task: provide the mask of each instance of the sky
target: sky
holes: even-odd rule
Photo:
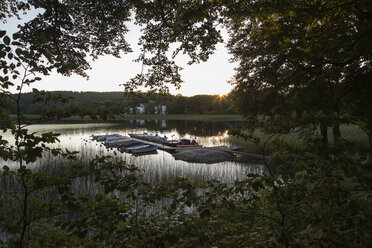
[[[123,91],[124,87],[120,85],[141,72],[142,64],[133,62],[139,55],[138,39],[140,35],[140,28],[131,23],[129,26],[130,31],[127,35],[127,40],[132,48],[133,52],[128,54],[123,54],[121,58],[116,58],[110,55],[102,56],[96,60],[90,63],[92,69],[87,71],[89,79],[76,75],[68,76],[63,76],[55,72],[48,76],[43,76],[41,81],[33,84],[33,87],[41,90],[54,91],[58,90],[75,91]],[[176,90],[174,87],[170,87],[170,93],[175,95],[180,94],[186,96],[191,96],[199,94],[226,94],[233,88],[228,82],[232,77],[234,73],[234,64],[229,62],[229,55],[224,44],[218,44],[214,55],[210,56],[209,61],[198,64],[187,65],[188,58],[184,55],[177,55],[176,62],[184,69],[180,72],[183,82],[180,89]],[[0,29],[5,29],[14,32],[18,24],[24,22],[13,18],[5,24],[0,23]]]

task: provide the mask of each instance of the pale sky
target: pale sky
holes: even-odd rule
[[[43,76],[40,82],[34,83],[32,87],[42,90],[55,91],[55,90],[78,91],[121,91],[125,88],[120,85],[141,72],[142,64],[133,62],[139,54],[138,39],[140,35],[140,28],[130,24],[129,29],[131,30],[127,35],[127,40],[132,47],[133,53],[125,54],[119,59],[112,56],[102,56],[97,60],[90,63],[92,69],[87,71],[89,78],[88,80],[80,76],[74,75],[66,77],[54,72],[48,76]],[[179,54],[176,59],[178,65],[184,68],[180,73],[184,82],[179,90],[170,87],[170,94],[181,94],[185,96],[191,96],[199,94],[227,94],[233,87],[226,82],[233,76],[234,70],[234,65],[228,62],[229,56],[224,44],[219,44],[216,51],[207,62],[191,65],[187,65],[187,57]],[[0,23],[0,29],[4,29],[13,31],[20,21],[13,18],[6,24]]]

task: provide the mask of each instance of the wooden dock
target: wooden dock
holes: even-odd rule
[[[168,146],[158,143],[144,140],[136,138],[130,138],[133,140],[146,144],[150,145],[154,145],[158,146],[158,149],[170,152],[174,152],[179,151],[185,149],[192,149],[203,148],[203,147],[202,146],[196,147],[187,147],[187,146],[180,148],[182,147],[172,147]],[[257,159],[261,159],[263,160],[270,161],[270,157],[268,156],[264,156],[257,154],[250,153],[232,150],[233,149],[228,149],[228,147],[220,146],[222,147],[204,147],[204,148],[209,149],[218,149],[223,150],[230,153],[242,155]]]
[[[133,140],[146,144],[150,145],[154,145],[158,146],[158,149],[168,151],[174,151],[178,148],[175,147],[172,147],[168,146],[158,143],[144,140],[136,138],[130,138]]]
[[[265,156],[258,154],[251,153],[238,151],[230,150],[225,150],[226,152],[230,152],[235,154],[247,156],[255,159],[259,159],[266,160],[268,163],[271,160],[269,156]]]

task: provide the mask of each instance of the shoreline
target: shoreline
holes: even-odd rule
[[[171,114],[167,115],[149,114],[137,114],[139,115],[131,114],[126,114],[124,115],[115,115],[115,118],[109,118],[105,120],[101,119],[93,119],[88,116],[81,117],[79,116],[72,116],[67,118],[50,120],[46,123],[62,123],[70,121],[77,122],[112,122],[130,120],[179,120],[202,121],[244,121],[244,117],[240,115],[230,115],[208,114],[197,114],[199,115],[193,114],[188,115],[186,114]],[[38,120],[40,117],[40,115],[24,115],[28,121],[32,122]],[[16,117],[13,114],[12,117]]]

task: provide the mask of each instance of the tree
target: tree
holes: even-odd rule
[[[145,109],[145,113],[150,114],[154,114],[155,112],[155,101],[149,100],[144,106]]]
[[[24,47],[34,47],[35,53],[32,60],[40,63],[42,59],[47,62],[49,66],[40,69],[46,70],[55,69],[61,74],[68,75],[72,73],[76,73],[83,76],[87,76],[84,71],[90,68],[86,59],[87,55],[97,58],[99,56],[105,54],[111,54],[118,57],[122,52],[126,53],[131,51],[129,45],[125,40],[125,35],[128,30],[126,24],[129,21],[131,8],[130,4],[124,1],[27,1],[28,9],[33,8],[41,12],[34,18],[22,25],[18,34]],[[18,1],[20,4],[26,1]]]
[[[11,180],[18,181],[20,186],[17,190],[2,188],[1,210],[1,229],[6,235],[10,235],[6,241],[8,245],[18,247],[26,247],[47,244],[53,240],[53,236],[65,244],[74,239],[61,230],[58,226],[57,220],[66,209],[60,211],[68,201],[76,202],[77,198],[66,197],[74,195],[68,188],[75,176],[66,171],[56,175],[45,175],[31,170],[30,164],[43,157],[46,153],[50,153],[54,156],[62,156],[74,160],[76,152],[65,151],[55,148],[51,148],[47,145],[58,141],[58,134],[52,133],[37,134],[28,132],[26,121],[21,108],[22,90],[41,78],[36,73],[48,74],[53,68],[65,75],[75,73],[86,76],[85,71],[89,66],[85,58],[89,54],[94,57],[104,54],[119,55],[119,51],[127,52],[129,49],[122,36],[127,30],[124,22],[129,19],[130,11],[125,2],[87,1],[2,1],[0,18],[3,22],[8,16],[15,15],[22,11],[27,11],[33,8],[44,10],[34,19],[24,24],[18,33],[14,34],[12,39],[5,31],[0,31],[0,62],[1,66],[0,89],[1,118],[0,127],[3,132],[10,131],[14,136],[14,143],[10,142],[0,137],[1,146],[0,151],[1,158],[5,161],[10,160],[18,163],[18,167],[14,170],[4,164],[1,175],[3,180]],[[72,106],[68,109],[61,109],[52,103],[67,102],[66,99],[33,89],[35,96],[33,103],[48,103],[49,108],[42,114],[40,121],[56,118],[62,118],[74,114],[85,115],[93,113]],[[56,190],[61,193],[58,198],[50,197]],[[16,116],[14,120],[10,114],[14,105]],[[44,233],[45,237],[39,236],[38,231]],[[20,199],[19,205],[12,199]],[[47,206],[55,206],[53,211]],[[44,217],[50,221],[45,222]],[[11,93],[18,91],[16,95]],[[91,11],[95,9],[100,12]]]
[[[176,95],[173,99],[173,102],[169,103],[168,107],[167,108],[167,112],[170,114],[183,114],[187,113],[186,103],[186,97],[184,97],[180,95]]]
[[[251,103],[245,108],[239,108],[246,113],[254,117],[260,114],[271,116],[278,114],[286,114],[295,111],[300,113],[304,111],[315,115],[321,111],[326,116],[319,123],[323,126],[334,125],[334,135],[336,139],[341,135],[337,128],[339,123],[346,121],[343,115],[348,109],[345,97],[359,87],[354,87],[360,71],[371,71],[371,55],[372,47],[368,41],[371,37],[371,3],[367,1],[276,1],[270,4],[265,1],[254,2],[250,1],[235,5],[226,12],[230,18],[228,22],[231,36],[229,43],[229,49],[238,64],[234,91],[239,103]],[[369,112],[367,105],[363,112]],[[326,133],[322,134],[326,139]]]
[[[33,7],[44,8],[44,12],[24,26],[12,39],[5,32],[1,31],[0,57],[1,69],[0,122],[2,131],[10,130],[14,136],[14,144],[0,137],[0,155],[3,160],[17,161],[18,165],[16,171],[4,165],[1,177],[19,182],[19,186],[15,191],[2,187],[0,221],[1,230],[10,235],[5,245],[13,247],[63,246],[118,247],[248,247],[325,247],[369,247],[371,243],[371,176],[368,165],[364,166],[350,154],[351,144],[341,139],[334,144],[325,144],[311,134],[306,136],[302,145],[295,147],[275,139],[278,149],[269,162],[263,162],[267,172],[263,175],[248,175],[247,179],[229,184],[212,181],[207,184],[192,183],[182,178],[152,186],[140,181],[136,168],[106,157],[97,157],[91,161],[78,161],[77,152],[65,151],[47,146],[59,139],[55,133],[37,134],[28,132],[20,106],[22,89],[40,79],[35,73],[47,73],[54,68],[62,74],[77,73],[85,76],[86,54],[97,56],[104,53],[117,55],[120,49],[127,51],[122,35],[125,30],[124,22],[134,10],[137,22],[145,25],[142,39],[144,64],[153,66],[147,74],[138,76],[139,81],[147,79],[150,86],[162,89],[164,82],[179,83],[178,68],[165,56],[172,42],[179,42],[179,50],[189,54],[192,62],[208,59],[220,37],[215,24],[225,23],[231,31],[230,49],[240,63],[236,78],[238,98],[250,92],[257,92],[262,107],[267,99],[273,102],[267,109],[260,109],[252,114],[286,113],[284,108],[296,109],[296,104],[306,102],[315,103],[307,96],[322,96],[326,88],[335,99],[344,87],[360,81],[364,88],[370,77],[370,46],[362,34],[370,37],[369,27],[370,6],[367,1],[285,1],[283,5],[273,7],[268,1],[109,1],[3,1],[1,7],[2,18]],[[315,115],[293,112],[285,117],[277,115],[272,118],[272,130],[304,129],[315,122],[328,121],[332,124],[340,119],[338,115],[332,120],[326,112]],[[69,159],[69,166],[54,175],[45,175],[32,170],[30,164],[45,155],[45,151]],[[40,120],[65,117],[72,114],[93,115],[91,111],[77,109],[75,105],[63,111],[52,104]],[[79,194],[72,189],[72,182],[78,177],[91,178],[97,183],[97,193]],[[34,89],[36,103],[64,102],[68,99]],[[364,109],[358,113],[355,106],[359,103],[354,94],[349,94],[352,111],[361,117],[370,116]],[[12,105],[17,109],[15,121],[10,115]],[[345,33],[345,40],[328,40]],[[12,87],[19,91],[15,98],[9,91]],[[308,13],[319,14],[323,18],[313,19]],[[111,31],[107,40],[101,32],[106,30]],[[325,101],[319,101],[319,108],[325,108]],[[329,51],[332,43],[339,51]],[[148,58],[146,52],[153,53],[154,57]],[[362,101],[367,107],[371,101]]]
[[[367,158],[366,163],[372,163],[372,134],[371,129],[372,131],[371,122],[372,124],[371,100],[370,96],[372,92],[370,81],[372,76],[370,71],[365,70],[361,70],[355,78],[353,84],[348,85],[349,88],[346,95],[344,100],[348,110],[353,114],[365,122],[365,125],[361,127],[366,131],[369,140],[369,144],[367,154]]]

